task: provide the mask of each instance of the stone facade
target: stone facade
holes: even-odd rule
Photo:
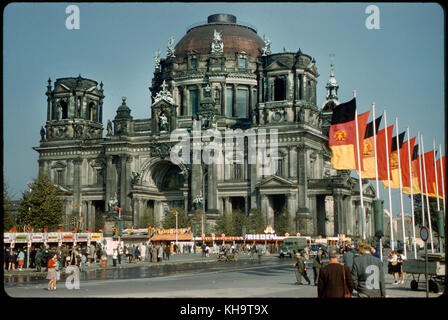
[[[332,69],[326,103],[319,109],[316,104],[317,69],[313,58],[301,52],[270,53],[269,39],[261,40],[253,27],[237,24],[234,15],[210,15],[208,23],[191,28],[165,59],[158,58],[150,91],[152,99],[150,119],[134,119],[124,97],[113,121],[108,120],[106,136],[104,138],[102,121],[103,85],[81,77],[57,79],[52,88],[50,79],[47,89],[48,102],[46,127],[41,132],[42,140],[39,147],[34,148],[39,154],[39,173],[48,173],[55,183],[60,186],[65,205],[64,223],[67,228],[73,218],[79,216],[79,203],[85,227],[95,229],[103,227],[110,201],[117,200],[125,226],[144,227],[145,216],[151,214],[159,224],[169,208],[182,207],[192,214],[196,197],[204,196],[207,220],[213,223],[222,213],[240,210],[249,214],[250,209],[259,207],[268,225],[274,225],[276,214],[285,207],[293,234],[332,236],[341,233],[355,237],[361,236],[361,213],[359,201],[359,182],[349,176],[349,172],[335,170],[330,167],[331,152],[328,146],[328,131],[332,108],[337,104],[337,85]],[[277,171],[274,175],[263,175],[260,169],[261,163],[250,164],[246,156],[242,163],[176,165],[170,161],[170,150],[176,142],[170,142],[170,133],[177,129],[192,130],[194,120],[200,120],[202,131],[212,128],[223,132],[228,129],[278,130],[278,152],[275,160]],[[374,235],[371,203],[375,194],[368,182],[363,184],[367,217],[367,236]]]

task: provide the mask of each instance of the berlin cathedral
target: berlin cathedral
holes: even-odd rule
[[[315,59],[299,50],[295,52],[271,53],[269,38],[258,36],[254,27],[239,23],[234,15],[215,14],[208,17],[207,23],[191,27],[176,45],[173,37],[169,39],[165,58],[160,58],[160,51],[156,52],[154,76],[149,90],[151,95],[150,118],[134,119],[124,96],[117,109],[115,119],[102,119],[104,94],[103,84],[80,76],[57,79],[53,84],[48,80],[47,92],[47,120],[41,131],[40,145],[34,148],[39,154],[39,174],[48,174],[54,183],[59,186],[64,206],[63,229],[70,229],[71,219],[81,213],[86,228],[97,230],[104,227],[113,205],[120,207],[123,227],[143,228],[150,215],[157,226],[172,208],[182,208],[192,216],[198,208],[205,208],[205,218],[212,227],[221,214],[238,210],[250,214],[251,209],[258,208],[268,225],[274,226],[276,215],[286,211],[292,234],[299,233],[308,236],[336,236],[341,233],[351,237],[362,237],[362,217],[359,181],[350,176],[350,171],[333,169],[330,164],[331,152],[328,146],[328,135],[333,108],[338,104],[338,84],[335,78],[332,65],[328,82],[326,101],[319,108],[316,102],[316,87],[318,75]],[[170,140],[170,133],[179,128],[191,132],[195,121],[200,121],[202,130],[213,128],[223,132],[229,129],[277,130],[278,151],[275,158],[276,168],[274,174],[266,175],[261,172],[259,163],[248,163],[247,155],[241,163],[206,164],[202,162],[189,165],[175,164],[170,159],[170,151],[176,143]],[[374,234],[372,202],[376,191],[366,179],[362,184],[366,217],[366,235],[371,238]]]

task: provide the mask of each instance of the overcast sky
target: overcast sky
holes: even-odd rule
[[[443,10],[438,4],[406,3],[389,4],[383,3],[374,4],[379,8],[380,30],[366,28],[366,7],[372,3],[305,4],[299,3],[121,3],[76,4],[80,11],[80,30],[68,30],[65,23],[68,16],[65,11],[69,3],[11,3],[4,9],[3,42],[3,108],[4,176],[12,194],[19,199],[28,182],[38,176],[38,154],[31,148],[39,145],[40,127],[45,125],[47,106],[45,92],[48,79],[81,76],[104,83],[104,105],[103,122],[104,128],[108,119],[113,119],[124,95],[135,119],[148,118],[150,113],[150,87],[154,69],[154,53],[159,48],[164,58],[168,39],[174,35],[176,43],[184,36],[189,25],[206,21],[208,16],[215,13],[231,13],[239,20],[255,26],[260,37],[265,34],[272,40],[271,48],[274,53],[284,51],[296,52],[300,49],[314,58],[319,72],[317,99],[319,108],[324,104],[330,67],[329,53],[335,53],[335,75],[340,86],[338,99],[343,102],[353,98],[353,89],[357,91],[358,112],[366,112],[375,101],[378,116],[386,108],[389,124],[398,117],[401,132],[409,126],[413,137],[421,130],[425,139],[425,151],[431,150],[433,139],[444,148],[445,141],[444,78],[444,42]],[[399,208],[400,202],[394,189],[394,207]],[[381,191],[381,197],[387,196],[387,192]],[[409,209],[407,196],[405,208]]]

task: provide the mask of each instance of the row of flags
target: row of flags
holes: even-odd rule
[[[445,156],[441,156],[436,160],[437,150],[432,150],[423,154],[419,153],[419,146],[416,142],[416,136],[404,142],[406,131],[392,137],[395,125],[391,125],[386,128],[379,130],[383,115],[368,123],[370,110],[357,116],[356,98],[340,104],[334,108],[329,134],[329,146],[332,151],[331,166],[336,169],[359,170],[362,178],[382,181],[384,188],[400,188],[400,168],[401,172],[402,192],[411,194],[411,178],[413,195],[422,193],[431,197],[443,197],[443,182],[446,177]],[[424,169],[426,176],[426,187],[424,177]],[[387,168],[387,159],[389,159],[389,168]],[[358,162],[358,145],[360,150]],[[375,167],[375,159],[377,159],[377,167]],[[375,153],[375,139],[376,141],[376,156]],[[409,156],[411,160],[409,166]]]

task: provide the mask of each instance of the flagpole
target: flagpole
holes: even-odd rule
[[[429,199],[427,182],[426,169],[425,162],[423,158],[423,167],[424,177],[425,187],[426,197],[427,207],[428,219],[428,223],[430,232],[431,250],[433,254],[434,252],[433,239],[432,234],[432,230],[430,212]],[[420,139],[421,137],[421,141],[423,156],[424,154],[423,135],[421,133]]]
[[[396,136],[397,147],[398,163],[398,172],[400,189],[400,193],[401,211],[402,223],[403,243],[404,255],[407,256],[406,241],[405,227],[404,220],[404,208],[403,203],[402,184],[401,169],[400,150],[401,148],[399,144],[399,135],[398,122],[398,118],[395,118],[397,135]],[[408,144],[409,146],[409,142],[408,140]],[[409,141],[409,136],[408,139]]]
[[[443,156],[441,148],[441,144],[439,144],[440,160],[441,179],[442,187],[442,196],[443,210],[444,208],[443,212],[444,216],[446,214],[445,207],[445,188],[443,171],[444,167],[443,166],[443,162],[442,160]],[[442,246],[443,242],[440,242],[440,247],[441,253],[443,249]]]
[[[423,175],[422,168],[423,166],[422,161],[423,155],[422,151],[420,151],[421,155],[418,156],[419,160],[419,166],[420,186],[420,191],[421,197],[422,217],[422,226],[425,226],[425,212],[424,207],[425,209],[424,196],[424,192]],[[421,144],[420,139],[420,132],[418,132],[418,143]]]
[[[437,208],[438,211],[440,211],[439,197],[438,188],[438,177],[437,173],[436,156],[436,148],[435,139],[433,139],[433,145],[434,151],[433,149],[434,157],[434,162],[435,174],[436,190]]]
[[[439,197],[438,186],[438,178],[436,160],[436,148],[435,139],[433,139],[433,143],[434,163],[435,172],[436,190],[437,207],[437,211],[440,211]],[[441,248],[441,238],[439,234],[439,251]]]
[[[442,195],[443,199],[442,204],[443,202],[444,215],[445,213],[445,188],[444,179],[443,170],[442,155],[443,155],[442,153],[441,144],[439,144],[440,160],[441,175],[442,189]]]
[[[394,247],[393,226],[393,221],[392,204],[391,195],[390,180],[389,151],[388,143],[387,124],[387,117],[386,110],[384,110],[385,128],[385,138],[386,150],[387,164],[387,168],[389,196],[389,210],[390,216],[389,214],[390,222],[390,233],[391,231],[390,238],[390,246],[392,251],[394,251]]]
[[[413,191],[413,187],[412,166],[412,162],[410,150],[410,143],[408,143],[408,152],[409,172],[410,181],[411,207],[411,214],[413,233],[413,238],[414,254],[414,258],[417,259],[417,252],[415,234],[415,227],[414,210]],[[410,137],[409,126],[407,126],[407,133],[408,137]]]
[[[355,109],[355,117],[356,135],[357,151],[358,171],[359,178],[360,196],[361,200],[362,220],[362,235],[364,241],[366,238],[366,221],[365,210],[363,200],[363,195],[361,165],[360,159],[359,142],[358,121],[357,109]],[[356,91],[354,91],[354,97],[356,97]]]
[[[379,201],[379,186],[378,173],[377,154],[376,132],[376,125],[375,106],[375,102],[372,103],[373,115],[373,128],[374,146],[375,166],[376,186],[376,197]],[[381,236],[379,240],[380,246],[380,260],[383,261],[382,248],[382,238]],[[387,129],[388,128],[384,129],[387,130]],[[380,213],[383,214],[383,212]]]

